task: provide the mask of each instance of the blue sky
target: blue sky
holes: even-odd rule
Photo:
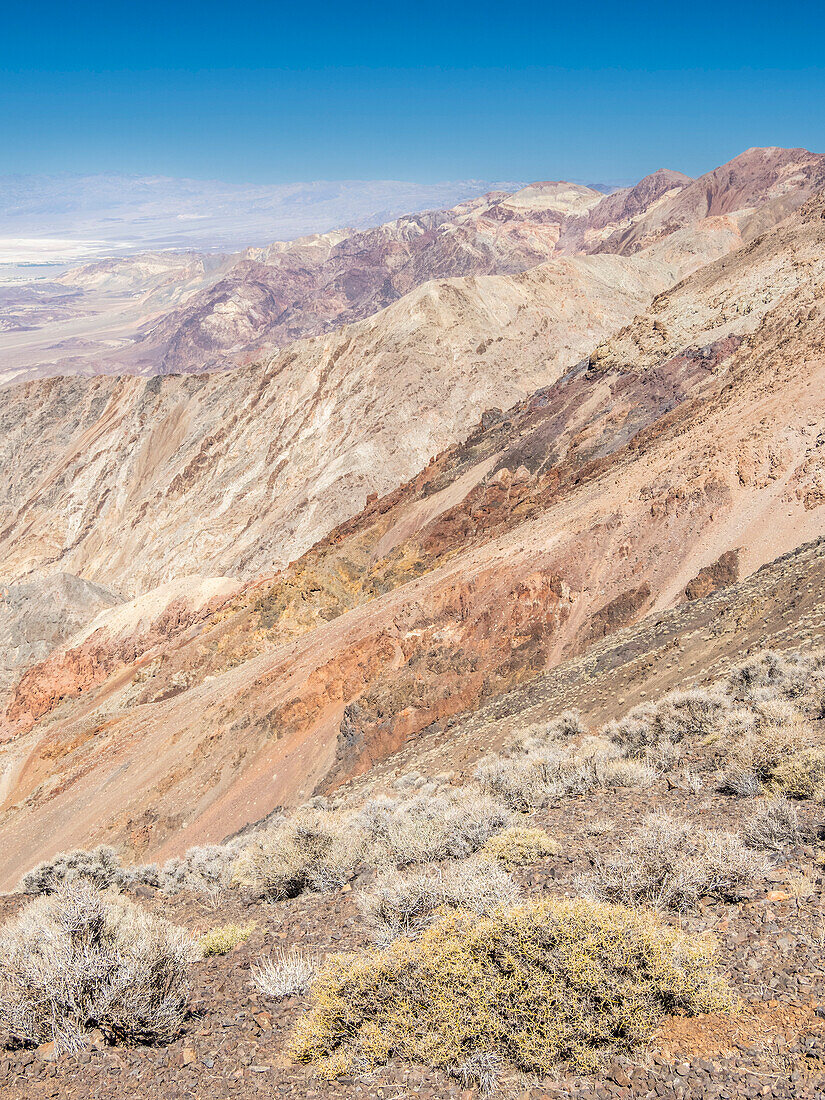
[[[424,182],[464,178],[498,180],[561,178],[611,182],[631,180],[664,165],[697,175],[752,145],[799,145],[825,152],[825,2],[698,2],[687,4],[533,2],[456,4],[452,2],[315,4],[201,2],[45,3],[5,5],[0,24],[0,172],[129,172],[268,183],[315,179],[392,178]]]

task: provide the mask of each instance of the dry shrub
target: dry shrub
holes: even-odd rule
[[[545,830],[534,827],[512,825],[489,839],[479,851],[479,857],[496,861],[507,867],[530,865],[543,856],[554,854],[558,851],[558,844]]]
[[[136,885],[148,885],[172,894],[186,888],[212,894],[229,885],[238,850],[238,841],[190,848],[183,856],[170,859],[161,868],[154,864],[123,867],[115,849],[104,845],[91,850],[81,849],[59,854],[51,860],[41,863],[23,876],[18,887],[21,892],[32,894],[46,894],[54,892],[64,883],[82,879],[101,889],[113,887],[120,889]]]
[[[199,938],[197,945],[198,949],[203,958],[225,954],[249,937],[253,929],[253,925],[242,926],[237,924],[230,924],[212,929]]]
[[[774,791],[780,792],[789,798],[799,800],[821,798],[825,792],[825,748],[810,748],[794,754],[780,762],[771,775],[771,786]]]
[[[323,891],[344,884],[362,866],[381,866],[466,858],[511,821],[511,814],[507,807],[486,794],[470,787],[432,793],[420,793],[404,798],[381,797],[370,800],[357,811],[332,810],[321,806],[304,806],[272,829],[258,834],[237,859],[236,880],[254,886],[273,899],[294,896],[306,889]]]
[[[127,868],[126,873],[131,884],[145,884],[155,886],[169,894],[174,894],[186,889],[208,894],[215,894],[228,887],[231,883],[234,868],[239,852],[240,841],[234,840],[226,843],[198,846],[188,849],[181,857],[173,857],[160,867],[152,864]]]
[[[720,789],[741,795],[757,795],[768,789],[797,798],[814,798],[825,786],[825,751],[812,747],[813,733],[798,712],[784,704],[774,704],[762,707],[755,717],[754,731],[729,753],[727,766],[721,778]]]
[[[114,847],[100,846],[92,850],[81,849],[60,853],[50,860],[40,863],[22,877],[18,886],[19,892],[35,895],[54,893],[63,883],[82,879],[99,888],[122,887],[127,879]]]
[[[256,887],[262,894],[277,899],[296,896],[306,889],[324,891],[343,885],[354,872],[360,853],[361,837],[347,829],[345,818],[329,810],[306,806],[271,829],[258,834],[241,853],[236,864],[235,877],[238,882]]]
[[[550,739],[570,738],[587,733],[587,727],[580,713],[574,710],[567,710],[552,720],[549,724],[547,734]]]
[[[807,655],[791,652],[781,652],[767,650],[749,659],[733,669],[724,684],[725,690],[734,698],[750,702],[758,702],[777,698],[798,699],[822,687],[825,664],[821,652]]]
[[[507,754],[486,756],[478,765],[475,776],[482,788],[517,812],[528,812],[542,807],[554,799],[584,794],[599,788],[648,786],[655,778],[653,770],[645,764],[625,758],[621,749],[604,738],[585,738],[578,748],[568,748],[554,744],[536,743],[531,739],[517,743],[509,749]]]
[[[627,788],[644,789],[650,786],[656,779],[656,771],[648,762],[632,759],[613,759],[597,758],[594,762],[594,770],[598,788]]]
[[[314,1006],[292,1034],[291,1052],[298,1061],[320,1063],[321,1072],[330,1077],[349,1071],[374,1067],[393,1057],[455,1071],[482,1051],[527,1072],[546,1074],[563,1061],[580,1070],[592,1070],[606,1055],[629,1049],[646,1040],[664,1013],[693,1014],[728,1009],[732,1000],[715,968],[709,940],[688,937],[660,922],[652,913],[580,900],[548,899],[480,916],[460,911],[444,915],[416,940],[397,940],[383,951],[367,956],[346,955],[332,958],[313,986]]]
[[[431,796],[418,795],[405,800],[378,797],[368,802],[350,818],[350,827],[362,833],[365,839],[368,862],[377,866],[388,863],[412,864],[437,860],[465,858],[473,853],[510,822],[512,814],[504,804],[488,794],[470,786],[441,792]]]
[[[567,710],[548,723],[536,722],[523,728],[505,745],[505,755],[509,756],[535,752],[554,744],[562,743],[587,733],[587,727],[578,711]]]
[[[281,949],[272,957],[262,960],[257,967],[253,968],[253,979],[257,987],[265,996],[279,1000],[289,996],[306,994],[320,966],[319,959],[307,954],[299,948]]]
[[[499,1080],[503,1070],[503,1063],[501,1057],[493,1051],[477,1050],[470,1054],[459,1063],[446,1067],[447,1074],[459,1081],[465,1088],[477,1089],[480,1095],[489,1096],[497,1091]]]
[[[561,773],[563,754],[554,748],[543,748],[536,751],[513,757],[501,756],[488,756],[480,762],[474,774],[483,789],[496,798],[500,799],[513,811],[526,812],[546,805]],[[570,780],[580,781],[581,777],[568,772],[566,777]]]
[[[753,814],[745,828],[744,835],[748,844],[755,848],[776,851],[795,847],[805,839],[805,829],[800,823],[797,811],[793,804],[785,798],[780,797],[768,800]]]
[[[415,936],[431,923],[434,914],[441,908],[459,908],[481,914],[490,914],[500,907],[516,902],[519,889],[503,868],[480,858],[445,865],[431,864],[406,873],[390,872],[379,877],[375,883],[361,893],[358,899],[359,911],[372,927],[379,942],[388,942],[400,935]]]
[[[664,814],[650,815],[643,827],[627,838],[625,844],[606,858],[597,860],[591,875],[581,882],[585,892],[599,900],[683,910],[693,907],[704,894],[731,899],[739,895],[740,888],[767,871],[766,860],[746,848],[739,836],[718,830],[705,830],[689,822],[678,821]]]
[[[608,723],[602,732],[624,748],[631,755],[642,758],[648,749],[667,743],[677,745],[684,740],[694,740],[711,735],[719,729],[732,706],[731,700],[720,690],[698,688],[690,690],[670,693],[657,703],[646,703],[633,708],[623,719]]]
[[[189,964],[197,956],[190,935],[118,896],[102,893],[85,881],[66,882],[53,894],[34,900],[0,932],[0,954],[5,962],[0,975],[0,1028],[10,1043],[40,1043],[54,1041],[58,1053],[79,1049],[88,1029],[100,1028],[111,1042],[170,1042],[180,1031],[186,1012],[189,993]]]

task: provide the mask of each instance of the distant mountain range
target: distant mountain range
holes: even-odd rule
[[[194,248],[206,251],[233,251],[244,246],[265,244],[346,226],[357,228],[379,224],[411,211],[446,207],[498,188],[514,191],[520,183],[470,180],[422,184],[400,181],[319,181],[279,185],[249,185],[154,176],[94,175],[0,175],[0,278],[3,266],[71,262],[105,256],[125,255],[141,249]]]
[[[1,889],[39,859],[78,845],[112,842],[130,858],[160,858],[226,835],[366,770],[432,730],[448,741],[451,724],[624,628],[706,596],[825,533],[825,157],[799,149],[752,149],[696,180],[663,169],[612,195],[571,183],[545,181],[372,227],[226,255],[153,253],[87,264],[48,286],[35,282],[0,310],[6,387],[0,409],[0,675]]]

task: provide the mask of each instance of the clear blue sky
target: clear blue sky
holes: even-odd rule
[[[118,171],[272,183],[311,179],[392,178],[429,182],[447,178],[628,180],[664,165],[696,175],[752,145],[799,145],[825,152],[825,3],[821,0],[667,3],[484,2],[350,3],[173,2],[37,2],[5,4],[0,19],[0,172]]]

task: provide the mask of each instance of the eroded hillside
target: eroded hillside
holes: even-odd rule
[[[109,838],[134,853],[173,853],[200,839],[215,839],[371,767],[428,730],[437,738],[452,720],[591,647],[612,632],[739,578],[825,532],[821,428],[825,419],[824,202],[820,195],[754,244],[683,281],[591,358],[504,413],[489,413],[463,443],[450,447],[404,487],[371,503],[288,570],[248,586],[161,645],[151,629],[131,632],[129,654],[104,625],[25,674],[8,704],[5,758],[8,795],[2,825],[8,848],[4,874],[14,876],[23,859]],[[50,838],[32,853],[31,834]]]

